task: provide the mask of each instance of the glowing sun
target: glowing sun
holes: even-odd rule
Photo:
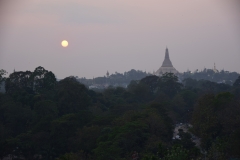
[[[68,45],[68,41],[64,40],[61,42],[61,44],[63,47],[67,47]]]

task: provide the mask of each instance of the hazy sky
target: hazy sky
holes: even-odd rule
[[[37,66],[41,66],[48,70],[52,71],[59,78],[63,78],[71,75],[89,78],[106,75],[107,69],[111,74],[116,71],[121,73],[132,69],[141,70],[149,72],[156,71],[161,65],[163,61],[166,46],[168,46],[171,60],[174,66],[178,71],[182,72],[188,69],[192,71],[197,69],[212,68],[215,61],[217,69],[221,69],[240,72],[240,4],[239,0],[21,0],[21,4],[14,0],[0,1],[0,69],[4,69],[11,73],[15,67],[16,71],[34,70]],[[63,39],[68,40],[69,44],[68,48],[63,48],[60,44]]]

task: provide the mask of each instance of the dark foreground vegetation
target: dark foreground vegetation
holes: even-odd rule
[[[148,76],[138,81],[133,81],[129,84],[127,89],[110,87],[102,92],[95,92],[86,88],[73,77],[69,77],[57,82],[53,73],[39,66],[34,72],[13,72],[7,79],[2,79],[5,71],[1,70],[0,81],[4,80],[6,92],[0,94],[0,159],[7,156],[11,156],[20,159],[35,160],[33,159],[56,160],[129,160],[133,159],[144,160],[180,160],[199,159],[218,160],[235,159],[240,158],[240,76],[232,86],[203,80],[186,79],[180,84],[177,77],[170,73],[165,74],[161,77],[153,76]],[[175,123],[192,123],[190,132],[200,138],[202,146],[196,147],[192,140],[191,134],[180,130],[179,135],[182,139],[172,140]]]

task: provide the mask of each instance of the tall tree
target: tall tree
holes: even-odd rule
[[[240,87],[240,75],[236,80],[233,85],[235,87]]]
[[[178,77],[172,73],[167,73],[163,74],[160,78],[159,83],[159,88],[157,89],[161,92],[162,91],[169,96],[172,97],[181,90],[181,89],[183,85],[182,84],[178,82]]]
[[[3,76],[7,74],[7,72],[5,70],[1,69],[0,72],[0,88],[1,90],[1,85],[2,83],[6,78]]]
[[[54,88],[56,84],[56,78],[54,74],[50,71],[47,70],[40,66],[36,68],[33,73],[31,78],[33,79],[34,83],[34,90],[37,92],[41,92],[43,90],[49,90]]]
[[[6,80],[5,85],[6,93],[12,93],[22,91],[24,91],[28,93],[33,93],[33,81],[31,81],[32,72],[30,71],[24,71],[26,72],[21,71],[19,72],[15,72],[11,74],[10,75]]]
[[[81,84],[73,77],[68,77],[58,82],[56,89],[57,91],[58,107],[60,114],[61,115],[69,113],[73,113],[78,112],[82,110],[86,110],[89,105],[90,105],[91,101],[90,97],[88,94],[87,88],[82,84]]]

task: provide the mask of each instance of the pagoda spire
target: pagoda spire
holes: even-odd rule
[[[163,63],[162,62],[162,67],[173,67],[173,66],[170,60],[168,48],[166,47],[165,53],[165,57]]]
[[[166,47],[165,55],[165,59],[170,59],[169,56],[168,48]]]
[[[173,66],[169,56],[169,51],[167,45],[166,47],[164,60],[161,67],[156,71],[157,72],[152,73],[158,76],[160,76],[165,73],[171,73],[175,74],[179,72],[173,67]]]

